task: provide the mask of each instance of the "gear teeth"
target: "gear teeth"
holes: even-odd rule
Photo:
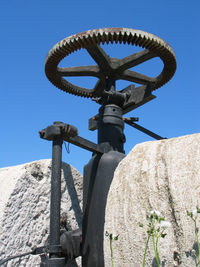
[[[82,47],[82,45],[80,37],[78,37],[77,40],[76,40],[80,48]]]
[[[84,47],[85,43],[84,44],[84,39],[80,38],[79,37],[79,41],[78,41],[81,47]]]
[[[89,45],[93,45],[94,43],[92,38],[91,35],[88,35],[88,36],[87,40]]]
[[[114,41],[114,34],[112,33],[110,33],[110,41],[112,45]]]
[[[69,52],[70,53],[72,53],[72,50],[70,44],[66,42],[65,46]]]
[[[143,41],[143,39],[141,35],[140,34],[138,41],[138,46],[142,47]]]
[[[151,51],[153,51],[157,50],[155,49],[159,47],[159,43],[157,41],[153,43],[153,45],[151,49],[153,50]]]
[[[102,43],[104,45],[106,41],[106,34],[104,32],[101,37]]]
[[[144,37],[140,46],[143,48],[145,47],[145,44],[147,41],[146,37]]]
[[[59,48],[63,55],[65,56],[66,52],[67,53],[69,52],[66,50],[64,46],[60,46]]]
[[[55,53],[56,57],[58,55],[59,57],[62,53],[59,48],[59,47],[58,45],[55,49]]]
[[[129,45],[131,42],[132,36],[130,32],[128,35],[127,42]]]
[[[137,35],[137,39],[135,43],[136,46],[139,46],[141,41],[141,36],[139,35],[138,37]]]
[[[121,32],[120,30],[119,37],[119,43],[121,44],[123,40],[123,37]]]
[[[150,44],[151,40],[147,38],[146,38],[145,42],[144,42],[142,47],[148,49],[148,45]]]
[[[73,43],[73,44],[75,48],[75,50],[77,50],[81,48],[78,41],[75,39]]]
[[[98,39],[98,35],[97,37],[94,33],[92,36],[92,37],[94,41],[94,43],[99,44],[100,43]]]
[[[116,33],[114,33],[115,44],[116,43],[117,44],[119,39],[119,35]]]
[[[128,36],[126,32],[125,32],[123,40],[123,43],[126,44],[127,42]]]
[[[89,36],[84,36],[83,41],[84,39],[84,44],[86,47],[90,46],[90,43],[87,37]]]
[[[96,45],[97,44],[96,40],[93,35],[89,37],[91,37],[91,39],[92,45]]]
[[[99,44],[102,42],[101,39],[101,34],[99,32],[96,37],[97,37],[98,41],[98,45]]]
[[[151,41],[148,46],[145,47],[150,50],[154,48],[154,44],[155,45],[153,41],[151,39]]]
[[[110,33],[106,34],[105,35],[105,40],[108,45],[110,41]]]
[[[132,46],[133,45],[136,43],[137,39],[138,38],[136,34],[134,34],[131,39]]]

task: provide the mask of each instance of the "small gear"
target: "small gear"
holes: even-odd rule
[[[166,42],[152,34],[138,30],[123,28],[105,28],[99,29],[91,30],[70,36],[56,44],[49,52],[46,58],[45,67],[46,76],[55,86],[64,91],[78,96],[87,97],[101,97],[105,88],[106,80],[109,77],[115,80],[125,80],[141,84],[151,84],[152,90],[155,90],[169,81],[173,76],[176,70],[176,60],[175,55],[171,47]],[[97,65],[76,67],[60,68],[58,66],[59,62],[65,57],[82,48],[86,49]],[[114,43],[129,44],[144,48],[144,50],[133,54],[122,59],[110,58],[104,51],[100,45],[106,43]],[[134,72],[129,69],[155,57],[159,57],[163,61],[164,67],[162,71],[158,76],[154,78]],[[82,88],[71,83],[65,80],[63,77],[71,77],[73,76],[90,76],[98,78],[98,81],[93,89]]]

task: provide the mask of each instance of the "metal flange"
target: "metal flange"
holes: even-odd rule
[[[174,74],[176,69],[176,62],[175,55],[172,48],[163,40],[152,34],[138,30],[123,28],[105,28],[99,29],[91,30],[70,36],[59,42],[50,50],[46,58],[45,67],[46,76],[55,86],[64,91],[76,95],[86,97],[101,97],[105,87],[107,77],[111,77],[117,80],[125,80],[143,85],[151,84],[152,91],[162,86],[170,80]],[[97,65],[76,67],[60,68],[58,66],[59,62],[65,57],[82,48],[86,49]],[[115,43],[134,45],[144,48],[143,50],[121,59],[111,58],[107,55],[100,45],[106,43]],[[157,77],[151,77],[129,70],[133,67],[158,56],[162,61],[164,65],[163,69]],[[89,89],[77,86],[65,80],[63,77],[71,77],[73,76],[90,76],[98,78],[98,81],[93,89]]]

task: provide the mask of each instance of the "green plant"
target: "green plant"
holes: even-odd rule
[[[110,246],[111,261],[112,267],[114,267],[113,256],[113,243],[112,245],[114,239],[114,241],[117,240],[118,240],[118,236],[120,235],[114,236],[113,236],[112,232],[111,234],[106,231],[105,236],[109,238]]]
[[[200,209],[197,205],[196,209],[195,209],[191,212],[187,211],[187,215],[193,220],[195,228],[195,233],[197,244],[198,249],[198,253],[195,252],[197,251],[193,251],[195,256],[197,260],[197,266],[199,266],[200,264],[200,245],[199,241],[198,232],[197,222],[198,214],[200,213]]]
[[[158,242],[160,238],[164,238],[167,235],[165,231],[167,228],[171,227],[171,223],[166,221],[159,211],[156,211],[154,210],[149,213],[148,213],[146,217],[147,219],[147,224],[145,225],[141,223],[138,225],[143,228],[147,234],[147,240],[145,245],[145,249],[143,259],[143,267],[145,266],[146,257],[147,251],[149,244],[150,238],[152,238],[153,247],[156,260],[158,267],[160,267],[160,263],[158,251]]]

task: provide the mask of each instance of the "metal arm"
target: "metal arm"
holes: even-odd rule
[[[156,139],[157,140],[167,139],[166,137],[162,137],[147,129],[133,122],[136,119],[134,118],[123,118],[124,122],[133,127],[146,134]]]

